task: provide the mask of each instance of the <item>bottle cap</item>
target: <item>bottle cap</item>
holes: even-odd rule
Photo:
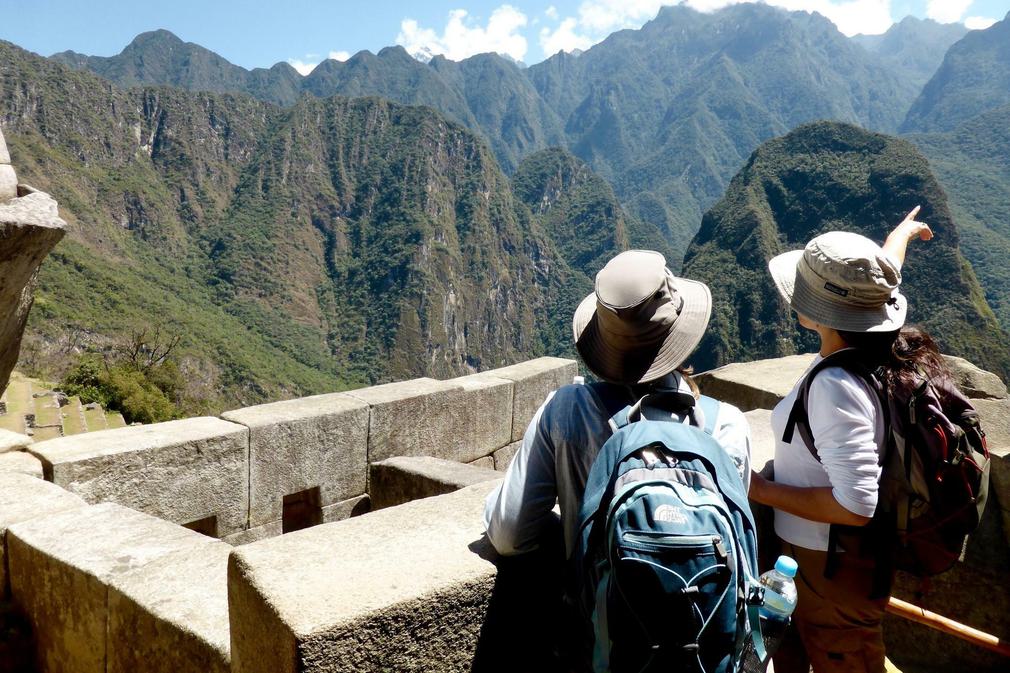
[[[790,578],[795,577],[798,567],[797,562],[789,556],[784,555],[779,556],[775,564],[775,568],[777,571]]]

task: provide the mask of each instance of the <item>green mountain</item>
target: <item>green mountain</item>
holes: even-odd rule
[[[948,49],[968,33],[968,29],[961,23],[942,24],[932,20],[907,16],[881,35],[855,35],[851,39],[878,56],[918,89],[922,88],[939,68]]]
[[[54,54],[51,59],[77,69],[88,70],[125,88],[146,85],[167,85],[195,91],[206,91],[224,93],[247,93],[265,101],[285,105],[294,104],[301,92],[301,76],[288,63],[279,63],[269,69],[258,68],[250,71],[229,62],[217,54],[199,45],[183,41],[166,29],[139,34],[120,54],[110,57],[89,56],[70,51]]]
[[[936,237],[927,244],[912,244],[903,271],[903,289],[910,301],[909,321],[922,325],[937,338],[945,352],[957,353],[1005,377],[1010,371],[1010,341],[987,303],[972,268],[959,250],[960,237],[945,196],[926,160],[909,142],[844,124],[824,122],[804,126],[762,145],[733,179],[724,197],[705,215],[701,228],[687,253],[684,275],[705,281],[712,289],[715,303],[710,328],[693,365],[703,368],[738,360],[772,357],[811,349],[816,342],[811,333],[803,334],[773,286],[766,264],[769,259],[783,251],[801,248],[810,238],[829,230],[855,231],[879,241],[916,205],[923,206],[918,218],[931,224]]]
[[[920,87],[891,61],[854,43],[820,15],[786,11],[759,4],[746,4],[704,14],[682,6],[666,7],[640,30],[620,31],[580,55],[560,53],[525,70],[503,57],[486,53],[456,63],[438,56],[423,64],[396,46],[375,53],[361,52],[345,62],[326,60],[300,81],[273,72],[227,68],[200,49],[157,32],[159,39],[141,36],[120,55],[106,59],[54,56],[122,84],[169,84],[190,89],[244,92],[263,100],[289,105],[297,98],[293,87],[319,97],[376,95],[409,105],[428,105],[483,135],[506,172],[512,172],[527,154],[561,144],[613,184],[618,197],[635,216],[660,228],[674,250],[684,251],[704,212],[721,195],[732,175],[760,143],[809,120],[837,119],[888,132],[896,130]],[[137,64],[177,63],[175,70]],[[185,58],[164,55],[166,49]],[[680,254],[669,260],[678,267]]]
[[[512,179],[514,192],[541,221],[545,231],[570,267],[586,276],[590,289],[595,272],[603,267],[615,251],[633,248],[658,250],[671,259],[675,254],[662,233],[655,226],[631,216],[622,209],[610,185],[592,171],[586,163],[559,147],[529,155],[518,167]]]
[[[947,133],[915,134],[907,136],[929,159],[932,168],[949,196],[951,210],[961,232],[961,246],[974,268],[985,290],[985,295],[1004,329],[1010,329],[1010,254],[1010,105],[1005,105],[961,124],[956,130]]]
[[[821,15],[785,11],[758,4],[744,4],[702,14],[683,6],[663,7],[656,19],[636,31],[619,31],[579,56],[561,53],[526,70],[541,95],[564,121],[569,147],[603,176],[612,180],[618,195],[634,213],[666,230],[675,248],[685,249],[704,210],[722,194],[731,176],[761,142],[807,121],[826,118],[847,121],[882,130],[895,130],[917,90],[873,55],[845,37]]]
[[[912,105],[901,128],[902,132],[933,132],[952,131],[962,123],[987,111],[1010,103],[1010,13],[1006,18],[985,30],[971,31],[948,50],[940,67]]]
[[[33,341],[58,356],[62,343],[102,350],[137,326],[155,325],[184,338],[180,350],[186,381],[202,389],[211,409],[420,375],[448,376],[547,353],[568,353],[571,306],[591,288],[587,271],[572,272],[547,229],[556,222],[579,222],[610,243],[598,251],[607,257],[650,230],[624,214],[607,186],[576,159],[565,157],[564,177],[552,189],[553,204],[535,213],[517,196],[487,146],[473,133],[426,107],[406,107],[376,98],[306,98],[284,109],[243,96],[154,88],[119,89],[91,76],[0,42],[0,108],[10,111],[3,127],[21,179],[55,195],[72,231],[43,267],[30,326]],[[548,180],[531,164],[523,169],[527,186]]]
[[[322,98],[337,95],[349,97],[378,96],[407,105],[427,105],[480,133],[488,140],[502,165],[510,172],[527,153],[562,142],[560,121],[544,103],[516,64],[496,54],[482,54],[458,63],[437,56],[428,64],[417,61],[400,46],[383,48],[376,54],[363,50],[344,62],[327,58],[304,78],[285,62],[268,69],[247,70],[196,44],[184,42],[169,31],[161,30],[140,34],[120,54],[110,57],[93,57],[65,51],[50,58],[74,68],[90,71],[122,87],[165,85],[196,91],[247,94],[263,101],[290,107],[305,93]]]

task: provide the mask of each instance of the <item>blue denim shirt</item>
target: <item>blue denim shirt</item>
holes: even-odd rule
[[[507,555],[531,551],[537,547],[538,538],[553,523],[555,502],[559,504],[567,557],[571,557],[577,533],[579,509],[589,471],[601,447],[612,434],[608,422],[613,413],[636,400],[636,395],[642,392],[616,385],[603,387],[605,409],[587,385],[567,385],[549,396],[537,412],[526,430],[521,447],[510,464],[503,481],[487,498],[484,516],[488,538],[499,553]],[[750,431],[748,422],[740,410],[726,403],[720,403],[713,436],[731,456],[740,471],[745,487],[749,487],[750,467]],[[681,422],[691,422],[688,414],[681,415],[647,407],[642,411],[647,418],[656,419],[666,416]],[[670,382],[681,392],[690,394],[688,383],[677,373]]]

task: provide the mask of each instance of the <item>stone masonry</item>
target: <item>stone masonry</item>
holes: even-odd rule
[[[144,428],[124,428],[33,444],[15,441],[14,452],[41,458],[48,480],[0,469],[0,586],[33,633],[22,638],[39,671],[270,672],[528,670],[510,639],[516,620],[524,620],[549,641],[555,617],[548,606],[531,607],[560,583],[557,568],[542,566],[516,580],[514,559],[498,559],[482,537],[481,506],[497,475],[486,464],[503,469],[518,448],[517,428],[524,428],[552,385],[568,383],[576,370],[573,361],[545,359],[441,383],[427,379],[228,412],[227,419],[194,419]],[[998,378],[953,360],[960,382],[983,412],[993,455],[992,500],[983,528],[973,539],[963,564],[937,582],[926,606],[1006,638],[1010,584],[1006,579],[1010,491],[1010,401]],[[945,670],[998,671],[1003,663],[945,636],[891,619],[887,635],[892,659],[908,673]],[[756,364],[752,377],[739,365],[726,377],[720,369],[699,377],[706,388],[717,380],[728,401],[778,400],[810,361],[799,358]],[[756,407],[745,413],[751,425],[754,469],[773,470],[774,441],[767,408]],[[312,527],[287,533],[286,504],[292,492],[319,492],[298,506],[317,509]],[[393,419],[413,423],[414,433],[396,431]],[[177,524],[229,539],[235,547]],[[193,519],[217,516],[217,529]],[[263,503],[263,514],[253,519],[254,503]],[[974,586],[986,595],[969,595],[964,588]],[[468,426],[466,418],[488,419]],[[197,487],[201,480],[220,487]]]

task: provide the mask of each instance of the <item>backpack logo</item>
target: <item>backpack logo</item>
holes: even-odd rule
[[[678,524],[686,524],[688,520],[687,516],[682,508],[667,504],[664,504],[655,509],[654,516],[654,520]]]

